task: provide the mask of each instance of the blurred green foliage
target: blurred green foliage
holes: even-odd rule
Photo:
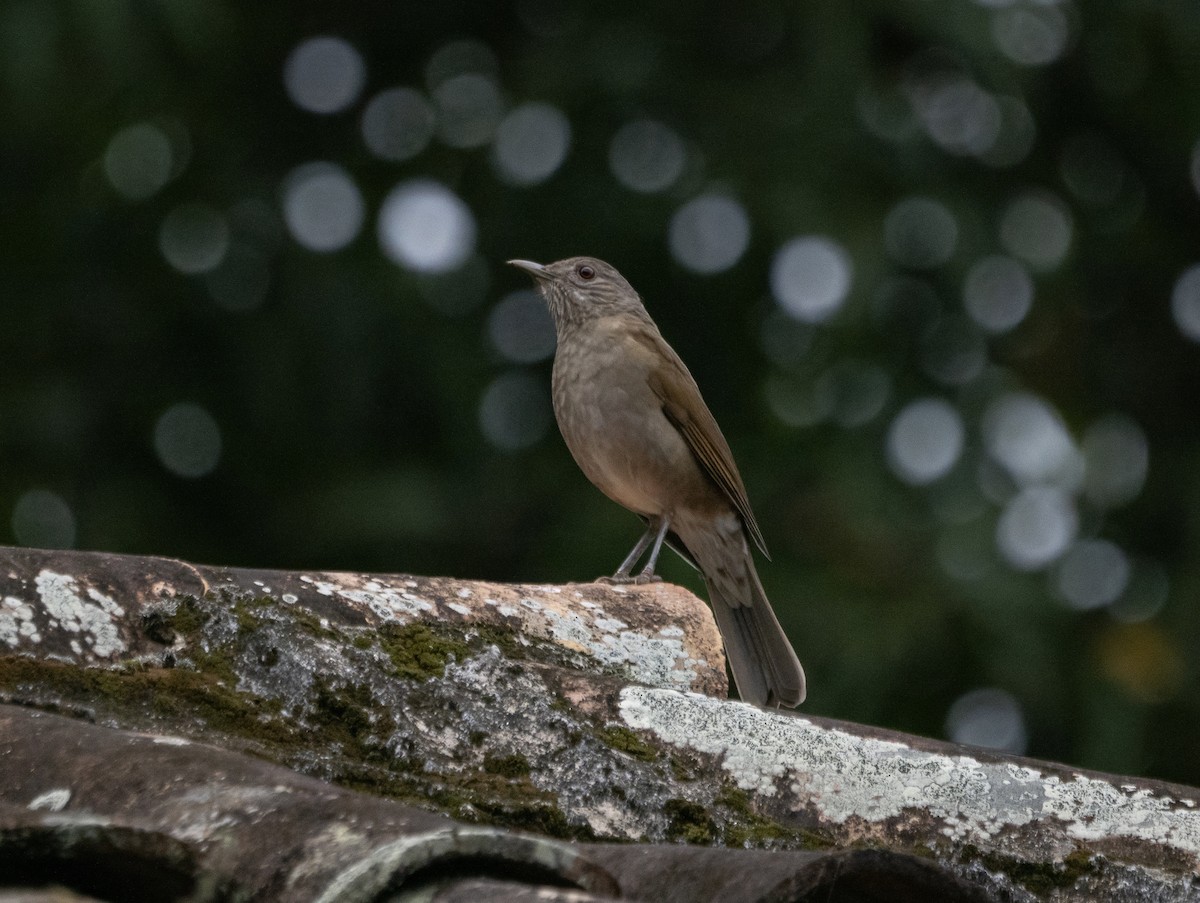
[[[1200,783],[1197,626],[1200,579],[1200,351],[1171,316],[1176,280],[1199,259],[1200,7],[1193,1],[870,0],[860,3],[508,3],[218,3],[211,0],[9,0],[0,7],[0,541],[159,554],[230,565],[405,571],[531,582],[588,579],[615,568],[641,527],[585,481],[547,420],[549,363],[506,360],[488,337],[490,311],[528,281],[502,261],[596,254],[623,270],[697,378],[738,459],[774,559],[760,571],[810,676],[810,712],[943,736],[950,707],[975,688],[996,688],[1016,702],[1016,749],[1085,766]],[[996,546],[999,517],[1020,486],[990,459],[981,423],[989,404],[1010,391],[1028,392],[1057,414],[1076,446],[1097,417],[1126,414],[1146,438],[1150,467],[1135,499],[1109,508],[1078,501],[1077,536],[1111,542],[1134,564],[1126,593],[1150,592],[1151,604],[1065,605],[1058,565],[1016,569]],[[568,153],[550,177],[527,187],[502,178],[489,143],[466,148],[437,138],[405,161],[380,159],[365,146],[360,121],[369,99],[396,85],[436,94],[428,66],[442,49],[464,39],[489,50],[504,110],[535,100],[560,109],[571,127]],[[988,336],[963,316],[963,282],[981,256],[1012,253],[1002,233],[1006,208],[1031,189],[1066,211],[1070,242],[1064,257],[1033,267],[1034,306],[1015,328]],[[390,189],[413,178],[432,178],[464,200],[478,230],[468,262],[443,274],[418,273],[381,254],[375,219]],[[229,248],[265,260],[265,292],[239,311],[215,302],[212,273],[180,273],[159,248],[168,216],[195,201],[220,214]],[[283,220],[289,173],[316,160],[336,164],[361,196],[365,218],[353,241],[325,254],[298,244]],[[797,322],[773,299],[770,273],[779,248],[802,235],[822,235],[844,250],[853,279],[840,310],[822,323]],[[888,464],[889,425],[911,400],[945,398],[965,425],[965,447],[952,471],[926,484],[907,485]],[[671,220],[688,200],[710,193],[737,199],[749,221],[749,244],[732,267],[705,276],[682,265],[669,240]],[[341,37],[360,55],[365,81],[342,108],[324,115],[299,108],[285,89],[285,62],[301,43],[320,34]],[[621,126],[646,118],[682,137],[686,165],[664,190],[639,194],[614,179],[610,145]],[[167,468],[154,436],[167,409],[195,404],[219,433],[214,465],[189,478]],[[122,194],[110,173],[117,135],[140,122],[168,148],[169,173],[142,198]],[[532,377],[544,401],[519,408],[518,448],[497,447],[480,427],[482,399],[499,376]],[[957,229],[945,261],[921,264],[923,232],[889,240],[889,213],[908,197],[935,199]],[[950,342],[983,349],[983,364],[961,380],[930,364],[931,335],[953,326]],[[856,373],[883,391],[876,409],[854,415]],[[665,575],[700,590],[698,578],[675,560]],[[785,416],[811,397],[826,399],[816,415]],[[947,548],[972,560],[967,569],[946,566]]]

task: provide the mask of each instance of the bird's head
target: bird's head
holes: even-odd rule
[[[620,313],[645,314],[640,297],[624,277],[608,263],[592,257],[573,257],[544,265],[521,259],[507,261],[512,265],[524,270],[532,276],[538,289],[547,302],[557,327],[560,331],[565,325],[584,321],[588,319]]]

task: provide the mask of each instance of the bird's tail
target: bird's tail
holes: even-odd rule
[[[803,669],[766,596],[747,547],[745,554],[745,573],[742,579],[730,579],[719,571],[711,577],[705,572],[712,609],[726,649],[726,654],[739,694],[743,700],[757,705],[795,707],[806,698],[806,683]]]

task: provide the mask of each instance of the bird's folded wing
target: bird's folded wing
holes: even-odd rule
[[[736,466],[730,448],[713,416],[707,407],[693,378],[682,361],[661,336],[645,332],[638,335],[640,341],[654,344],[662,362],[647,375],[650,388],[662,402],[664,414],[680,432],[704,470],[723,492],[740,515],[755,544],[769,557],[764,541],[751,509],[744,485]]]

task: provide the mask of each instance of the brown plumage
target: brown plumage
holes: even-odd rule
[[[641,582],[655,579],[654,566],[664,540],[701,570],[741,698],[760,705],[796,706],[806,698],[804,672],[767,599],[755,569],[747,537],[767,552],[730,449],[686,366],[659,333],[636,292],[614,267],[594,258],[576,257],[545,265],[519,260],[509,262],[531,273],[555,320],[558,341],[552,380],[554,412],[568,448],[587,477],[610,498],[644,518],[646,532],[611,580]],[[650,553],[644,569],[633,577],[630,571],[649,547]]]

